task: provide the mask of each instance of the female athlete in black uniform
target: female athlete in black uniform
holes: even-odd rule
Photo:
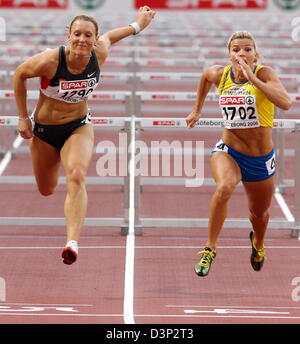
[[[126,27],[118,28],[99,36],[97,22],[93,17],[82,15],[75,17],[70,24],[68,35],[69,45],[45,51],[28,59],[17,68],[14,74],[14,89],[19,115],[18,129],[23,139],[31,139],[30,146],[33,168],[39,192],[45,196],[53,194],[57,184],[60,164],[62,163],[66,174],[67,188],[67,193],[64,205],[64,211],[66,219],[67,243],[62,253],[63,263],[72,264],[76,260],[78,253],[78,242],[86,213],[87,205],[87,196],[85,184],[85,178],[91,160],[94,144],[94,136],[89,114],[87,99],[97,86],[99,80],[100,68],[104,63],[108,55],[110,46],[124,38],[137,33],[147,27],[154,17],[155,13],[147,5],[139,9],[135,22]],[[34,114],[34,129],[28,116],[26,90],[26,79],[40,76],[41,80],[40,96]]]

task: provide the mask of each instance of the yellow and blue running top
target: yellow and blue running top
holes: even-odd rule
[[[224,69],[218,88],[219,102],[224,120],[224,126],[228,129],[239,129],[260,127],[273,127],[274,113],[274,104],[270,101],[267,98],[260,89],[258,89],[255,85],[248,81],[241,83],[233,81],[232,69],[232,65],[228,65]],[[254,73],[256,76],[260,69],[264,67],[263,65],[256,65]]]

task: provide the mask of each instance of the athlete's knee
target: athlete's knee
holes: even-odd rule
[[[82,166],[78,165],[79,166],[76,166],[69,171],[69,181],[74,182],[77,184],[81,184],[85,182],[86,172],[86,171]]]
[[[230,198],[234,190],[236,184],[228,182],[224,183],[222,182],[217,185],[217,188],[215,194],[218,202],[227,202]]]
[[[54,194],[55,190],[55,187],[42,186],[38,186],[38,190],[41,195],[44,196],[49,196],[53,194]]]
[[[249,218],[251,222],[256,221],[264,222],[267,223],[269,219],[269,212],[268,210],[260,209],[251,209],[250,207],[249,212]]]

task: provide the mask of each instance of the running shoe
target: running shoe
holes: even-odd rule
[[[252,268],[256,271],[260,271],[263,265],[265,257],[265,248],[257,249],[254,247],[253,242],[254,233],[255,232],[251,231],[249,236],[250,238],[252,249],[250,260]]]
[[[63,250],[62,254],[63,262],[64,263],[68,265],[69,265],[73,264],[76,260],[78,255],[78,251],[77,242],[72,240],[68,242]]]
[[[205,247],[203,251],[197,252],[200,254],[202,253],[201,259],[199,261],[194,267],[194,269],[195,273],[199,276],[207,276],[210,270],[212,262],[216,256],[216,252],[210,248],[209,247]]]

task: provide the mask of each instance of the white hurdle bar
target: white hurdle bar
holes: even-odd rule
[[[104,217],[98,218],[86,218],[84,225],[94,227],[98,226],[105,227],[120,227],[121,231],[121,235],[127,235],[128,231],[129,198],[129,177],[128,175],[124,177],[114,177],[106,178],[106,183],[103,177],[95,177],[87,176],[87,184],[98,185],[108,184],[109,185],[121,185],[123,188],[124,218],[108,218]],[[65,218],[30,217],[23,218],[21,217],[0,217],[0,226],[65,226]],[[92,120],[93,125],[105,128],[111,128],[116,129],[120,128],[129,131],[130,125],[132,119],[129,117],[118,117],[114,118],[110,117],[94,117]],[[16,184],[32,184],[34,181],[34,177],[28,176],[21,176],[17,177],[11,176],[0,176],[0,179],[6,183],[13,183],[14,180]],[[0,126],[16,126],[18,123],[18,116],[0,116]],[[62,184],[66,183],[66,177],[59,177],[58,183]],[[127,135],[127,146],[130,146],[130,135]],[[127,159],[129,159],[129,152],[127,152]]]
[[[296,134],[295,145],[295,161],[296,169],[295,182],[289,186],[294,186],[295,194],[295,215],[293,219],[282,219],[270,220],[268,226],[269,228],[286,229],[291,229],[291,237],[299,237],[300,225],[300,188],[299,184],[300,178],[300,120],[290,119],[274,119],[274,129],[287,129]],[[195,219],[165,218],[140,218],[139,221],[140,225],[136,232],[141,235],[143,227],[173,227],[200,228],[207,227],[208,223],[208,219]],[[186,119],[154,118],[139,118],[138,121],[141,129],[152,128],[158,129],[161,128],[186,128]],[[224,128],[224,120],[217,118],[202,118],[196,122],[195,128]],[[250,220],[246,219],[226,219],[223,227],[232,228],[251,228]],[[163,185],[149,181],[154,178],[144,178],[140,178],[140,185]],[[207,182],[202,185],[215,185],[215,182],[208,183]],[[280,188],[276,187],[275,192],[280,193]],[[176,185],[184,185],[184,183],[177,183]],[[211,97],[213,98],[216,96],[212,94]],[[171,183],[165,185],[175,185]],[[137,211],[138,213],[138,206],[136,206]],[[298,98],[298,95],[293,96]]]
[[[187,129],[186,121],[184,118],[156,117],[136,117],[135,121],[140,123],[142,128],[183,128]],[[92,118],[92,122],[93,126],[98,127],[124,128],[126,122],[131,120],[131,117],[100,117],[96,116]],[[224,120],[221,118],[200,118],[195,125],[196,128],[224,128]],[[300,119],[274,119],[274,128],[293,129],[295,130],[296,126],[300,123]],[[0,126],[16,126],[18,123],[18,116],[0,116]],[[211,98],[215,98],[215,95],[211,95]],[[299,96],[299,102],[300,100],[300,94]]]
[[[300,120],[288,119],[275,119],[274,124],[274,129],[279,128],[288,129],[294,132],[296,136],[295,153],[296,158],[295,161],[296,168],[295,183],[295,213],[293,221],[282,219],[271,219],[269,223],[269,228],[286,229],[291,229],[291,236],[298,236],[300,228],[300,189],[299,185],[300,177]],[[173,128],[187,129],[185,119],[159,118],[115,117],[95,117],[91,120],[94,126],[99,127],[124,128],[129,131],[131,121],[135,120],[137,128],[141,129],[152,128],[158,129]],[[167,227],[203,228],[207,227],[208,219],[204,218],[139,218],[139,212],[138,195],[141,191],[140,186],[144,184],[142,178],[136,176],[135,178],[137,203],[135,205],[137,223],[135,228],[137,236],[141,234],[144,227],[158,228]],[[64,218],[45,218],[23,217],[19,218],[15,217],[0,217],[0,225],[15,226],[64,226],[65,222]],[[117,226],[121,227],[121,235],[127,234],[128,230],[127,205],[128,200],[125,195],[125,218],[86,218],[85,223],[86,226],[113,226]],[[223,120],[218,118],[203,118],[196,123],[196,129],[211,128],[224,128]],[[250,228],[250,222],[246,219],[226,219],[224,226],[228,228]],[[14,116],[2,116],[0,119],[0,126],[14,126],[18,123],[18,118]],[[129,184],[125,182],[125,191],[129,189]],[[151,185],[147,181],[144,185]],[[174,185],[167,182],[165,185]],[[98,183],[95,178],[94,183]]]

